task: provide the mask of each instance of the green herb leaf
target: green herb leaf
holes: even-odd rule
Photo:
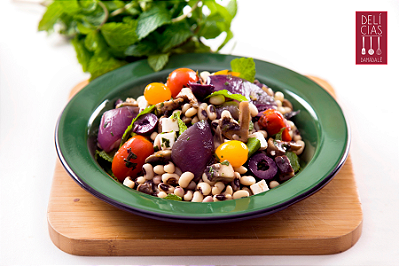
[[[193,35],[187,22],[185,21],[181,21],[183,22],[174,23],[169,25],[165,30],[162,35],[161,39],[161,43],[160,47],[162,47],[162,52],[165,52],[164,53],[168,51],[172,48],[177,46],[183,43],[184,42]]]
[[[148,58],[148,62],[152,69],[153,67],[154,71],[158,71],[162,69],[165,66],[169,59],[169,54],[157,54],[155,55],[150,55]]]
[[[229,161],[226,160],[222,162],[219,164],[229,166],[230,165]]]
[[[107,161],[112,163],[114,155],[110,153],[108,153],[103,150],[99,151],[100,150],[96,150],[95,155],[96,156],[98,156]]]
[[[227,90],[218,90],[220,91],[216,91],[204,98],[206,99],[210,98],[210,97],[218,95],[222,95],[227,98],[234,100],[240,101],[248,101],[248,99],[244,96],[240,94],[233,94]]]
[[[180,117],[181,113],[179,112],[175,112],[173,115],[173,119],[177,120],[179,129],[179,137],[186,129],[187,131],[187,127],[186,124],[182,121]],[[186,139],[189,140],[189,138]]]
[[[300,165],[298,156],[295,153],[291,152],[286,152],[286,155],[289,160],[294,171],[294,172],[298,172],[300,169],[301,168]]]
[[[138,19],[137,29],[137,33],[139,40],[143,39],[145,37],[153,31],[165,24],[171,23],[171,18],[170,14],[167,9],[161,6],[154,6],[153,8],[140,14],[139,18]]]
[[[231,67],[233,72],[239,72],[240,74],[240,78],[246,79],[247,80],[251,82],[254,82],[256,73],[255,64],[253,58],[236,58],[231,61]]]
[[[139,117],[145,114],[149,113],[153,111],[155,107],[155,105],[151,105],[149,106],[143,110],[133,119],[131,123],[127,128],[124,133],[121,140],[120,147],[127,141],[129,137],[132,132],[134,123]]]
[[[108,44],[112,47],[127,47],[137,42],[138,41],[138,37],[136,33],[137,21],[132,20],[130,24],[118,22],[120,23],[115,22],[105,23],[100,30]]]
[[[285,127],[283,127],[278,133],[274,135],[274,139],[277,140],[283,141],[282,140],[282,134],[285,129]]]
[[[168,194],[164,199],[165,199],[171,200],[182,201],[182,198],[181,197],[174,194]]]
[[[256,152],[260,149],[261,145],[259,139],[255,138],[248,138],[246,145],[247,145],[248,149],[248,158],[249,158]]]
[[[47,9],[39,23],[38,28],[39,31],[48,31],[52,30],[55,24],[61,16],[63,13],[63,7],[59,4],[61,3],[57,1],[52,3],[47,7]]]
[[[76,37],[75,38],[71,40],[71,42],[75,49],[77,56],[78,61],[81,65],[84,72],[86,72],[88,69],[91,56],[91,54],[87,49],[85,45],[85,41],[84,39],[80,40],[78,39],[80,38]]]

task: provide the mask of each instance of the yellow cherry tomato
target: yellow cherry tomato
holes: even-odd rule
[[[167,86],[165,84],[157,82],[155,82],[147,85],[144,91],[144,96],[148,103],[152,105],[155,104],[168,100],[171,98],[171,92]]]
[[[219,158],[220,162],[222,162],[226,160],[234,167],[239,167],[241,166],[247,161],[248,157],[248,148],[245,143],[242,142],[237,140],[232,140],[226,142],[222,144],[216,149],[215,153],[218,158]]]
[[[238,77],[240,76],[240,73],[238,72],[233,72],[229,70],[220,70],[222,71],[215,72],[214,75],[230,75]]]

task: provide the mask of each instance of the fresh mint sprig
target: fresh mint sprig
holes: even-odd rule
[[[222,5],[213,0],[166,1],[144,0],[123,1],[117,0],[111,1],[89,0],[52,0],[48,6],[38,26],[38,30],[53,33],[57,27],[60,34],[70,39],[75,49],[78,61],[82,67],[83,71],[91,73],[91,80],[103,74],[129,63],[146,57],[150,66],[156,71],[161,70],[167,63],[171,55],[183,53],[212,52],[217,52],[227,44],[233,37],[230,27],[237,11],[237,5],[236,0],[230,0],[227,5]],[[202,39],[213,39],[221,35],[223,32],[226,36],[216,51],[211,51],[211,48],[203,43]]]

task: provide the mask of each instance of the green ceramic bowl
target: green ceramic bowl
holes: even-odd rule
[[[167,200],[148,195],[128,188],[110,178],[98,164],[94,158],[93,134],[98,128],[101,115],[105,111],[112,108],[116,99],[142,95],[144,87],[150,82],[165,81],[168,74],[176,68],[185,67],[200,71],[207,70],[211,72],[230,68],[230,61],[236,57],[227,55],[213,54],[185,54],[171,57],[164,70],[154,73],[145,61],[134,62],[102,76],[91,82],[71,99],[62,113],[57,124],[55,135],[56,148],[62,164],[73,179],[88,192],[108,203],[128,212],[160,220],[185,223],[211,223],[237,221],[275,213],[311,195],[328,183],[344,164],[349,150],[349,130],[343,112],[335,100],[322,88],[307,77],[277,65],[255,59],[257,73],[256,78],[276,91],[282,91],[286,98],[290,100],[296,110],[301,110],[300,114],[293,118],[306,144],[305,152],[300,156],[304,167],[295,177],[275,188],[248,198],[208,203],[196,203]]]

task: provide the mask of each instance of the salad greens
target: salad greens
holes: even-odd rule
[[[223,90],[216,91],[204,98],[207,99],[214,96],[221,95],[225,97],[233,100],[242,101],[248,101],[248,99],[244,96],[240,94],[234,94],[225,89]]]
[[[237,11],[237,5],[236,0],[224,1],[223,6],[214,0],[172,0],[168,1],[144,0],[123,1],[119,0],[108,1],[94,0],[52,0],[48,6],[38,26],[38,30],[53,33],[57,28],[60,34],[70,39],[75,49],[78,60],[82,67],[83,71],[91,73],[91,80],[107,72],[139,59],[147,58],[149,65],[156,71],[161,70],[166,64],[172,54],[199,52],[213,52],[202,40],[207,39],[213,39],[225,33],[224,39],[215,52],[219,51],[234,37],[230,27]]]
[[[256,73],[255,63],[253,59],[254,58],[235,58],[237,59],[233,59],[230,63],[232,70],[232,72],[236,72],[240,73],[240,78],[246,79],[252,83],[254,82]]]

